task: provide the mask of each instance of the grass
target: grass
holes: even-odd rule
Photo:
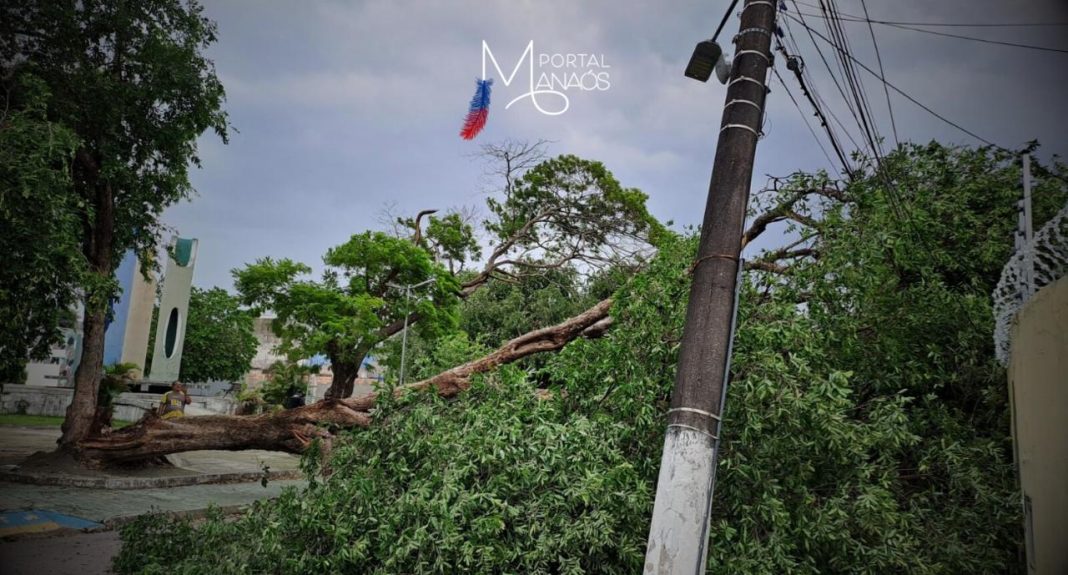
[[[12,414],[0,414],[0,426],[44,427],[60,427],[64,419],[63,417],[51,416],[28,415]],[[131,422],[119,420],[113,420],[113,429],[118,429],[130,425]]]

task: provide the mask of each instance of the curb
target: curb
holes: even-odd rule
[[[265,476],[264,472],[244,472],[209,474],[195,474],[166,477],[148,477],[138,478],[116,477],[94,477],[8,471],[0,471],[0,481],[4,481],[28,484],[68,487],[112,489],[140,489],[176,487],[207,484],[250,483],[261,481]],[[268,472],[266,476],[267,480],[286,480],[303,478],[303,473],[297,470]]]

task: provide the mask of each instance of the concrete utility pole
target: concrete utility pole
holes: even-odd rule
[[[776,6],[772,0],[746,0],[742,9],[740,30],[735,39],[736,49],[715,157],[681,346],[677,376],[671,402],[644,569],[645,574],[676,575],[705,573],[710,509],[713,494],[720,424],[729,366],[732,327],[740,262],[739,255],[757,141],[761,128],[766,90],[766,75],[771,62],[771,37],[775,26]]]

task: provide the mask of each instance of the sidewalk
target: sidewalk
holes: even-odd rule
[[[269,469],[269,478],[273,480],[299,479],[299,457],[291,454],[261,450],[231,451],[195,451],[166,456],[174,467],[158,467],[118,472],[103,472],[74,468],[54,470],[35,470],[19,469],[18,464],[29,455],[38,451],[53,451],[60,434],[59,428],[39,427],[1,426],[0,431],[0,482],[14,482],[56,486],[113,489],[136,489],[173,487],[212,483],[257,482],[262,478],[265,466]]]
[[[43,486],[14,483],[0,483],[0,510],[7,512],[19,510],[47,510],[109,526],[139,515],[151,512],[187,512],[203,510],[213,505],[224,508],[250,504],[256,500],[277,497],[285,487],[301,487],[306,483],[302,480],[270,481],[265,488],[259,483],[249,483],[218,485],[194,485],[183,487],[156,489],[120,490]]]
[[[265,488],[261,483],[265,464],[273,474],[297,475],[300,458],[289,454],[261,451],[228,452],[224,451],[198,451],[169,456],[175,467],[147,468],[132,472],[101,473],[81,470],[52,473],[49,481],[67,481],[61,485],[0,481],[0,534],[5,540],[0,543],[0,571],[5,575],[69,574],[91,575],[108,573],[112,558],[122,546],[114,527],[150,511],[197,517],[212,505],[231,512],[258,500],[276,497],[287,487],[302,488],[306,481],[298,479],[271,479]],[[18,474],[17,464],[32,452],[53,450],[59,429],[3,426],[0,430],[0,475]],[[245,483],[170,485],[176,481],[214,481],[227,477],[231,480],[245,478]]]
[[[163,489],[113,490],[41,486],[0,482],[0,524],[8,517],[31,515],[10,511],[16,509],[48,510],[98,523],[103,530],[86,533],[70,529],[50,530],[51,537],[31,536],[40,530],[27,523],[24,535],[12,541],[0,542],[0,571],[6,575],[96,575],[109,573],[111,561],[121,548],[118,532],[112,529],[132,518],[148,512],[167,512],[179,514],[198,515],[211,505],[230,511],[260,499],[275,497],[288,487],[301,487],[306,483],[302,480],[270,481],[266,487],[258,483],[222,485],[200,485]],[[16,529],[8,528],[9,532],[17,536]]]
[[[131,471],[102,472],[80,469],[48,469],[29,473],[17,467],[17,463],[33,452],[53,449],[60,432],[56,429],[3,426],[0,430],[0,461],[4,466],[0,473],[0,536],[17,536],[73,526],[86,527],[82,520],[109,527],[135,516],[154,511],[176,513],[199,512],[211,506],[230,508],[247,505],[259,499],[276,497],[284,487],[305,485],[299,477],[299,457],[290,454],[262,451],[197,451],[168,456],[175,467],[152,467]],[[261,484],[265,465],[270,471],[267,487]]]

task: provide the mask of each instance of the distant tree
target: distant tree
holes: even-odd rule
[[[407,239],[397,238],[381,232],[366,232],[352,236],[348,242],[329,250],[323,258],[327,268],[320,280],[307,279],[310,267],[288,260],[262,259],[234,273],[236,286],[247,304],[271,310],[277,315],[271,327],[281,339],[280,350],[293,361],[322,353],[329,358],[333,375],[331,390],[335,397],[350,396],[361,364],[372,348],[397,331],[391,329],[410,314],[418,314],[417,328],[426,335],[447,331],[455,325],[460,286],[455,277],[433,259],[429,251]],[[402,286],[426,282],[431,282],[408,299]]]
[[[72,186],[71,167],[78,139],[72,130],[47,118],[51,94],[43,80],[25,72],[17,78],[18,90],[6,92],[0,122],[0,195],[0,249],[3,259],[0,269],[0,366],[0,383],[22,382],[26,361],[44,359],[49,356],[51,347],[60,341],[60,324],[74,304],[85,267],[85,259],[80,250],[78,232],[79,201],[69,192]]]
[[[46,100],[47,120],[67,127],[77,137],[68,182],[53,177],[56,195],[64,185],[67,202],[78,206],[76,245],[89,270],[82,277],[63,275],[63,281],[79,281],[86,303],[83,356],[75,377],[75,393],[64,424],[60,444],[67,447],[87,437],[91,429],[103,367],[103,349],[107,304],[119,290],[113,274],[124,253],[132,249],[150,263],[161,236],[160,214],[166,207],[193,194],[188,177],[189,165],[198,165],[197,138],[210,128],[225,140],[228,126],[222,107],[225,92],[203,50],[216,40],[216,29],[195,0],[98,1],[50,0],[19,0],[0,7],[0,79],[15,100],[25,99],[25,84],[13,81],[28,72],[41,80],[52,96]],[[69,171],[59,160],[56,169]],[[70,148],[69,138],[59,148]]]
[[[267,369],[267,379],[263,384],[260,391],[263,400],[270,405],[283,405],[286,399],[294,393],[307,394],[309,385],[309,377],[316,372],[317,368],[293,362],[283,361],[276,361]]]
[[[254,334],[253,315],[250,311],[242,308],[238,298],[217,287],[205,290],[194,287],[191,293],[180,372],[182,381],[195,382],[218,380],[233,382],[240,381],[250,368],[250,363],[256,352],[257,340]]]
[[[465,270],[465,265],[481,256],[472,225],[456,211],[437,218],[434,210],[425,210],[412,219],[398,218],[395,234],[367,231],[328,251],[323,260],[327,268],[320,281],[308,279],[309,266],[288,260],[263,259],[233,273],[244,303],[275,311],[279,318],[271,326],[282,339],[281,349],[293,360],[321,353],[329,357],[334,377],[327,398],[350,397],[359,366],[372,349],[401,331],[406,321],[420,335],[437,336],[456,328],[458,303],[492,282],[548,281],[571,274],[577,264],[593,269],[637,258],[663,229],[645,208],[646,195],[636,189],[623,188],[602,163],[567,155],[544,160],[538,146],[510,143],[485,151],[494,163],[506,164],[503,189],[486,200],[491,217],[483,224],[492,244],[480,270]],[[409,302],[402,286],[429,281],[433,283],[416,291]],[[425,231],[421,221],[428,216]]]

